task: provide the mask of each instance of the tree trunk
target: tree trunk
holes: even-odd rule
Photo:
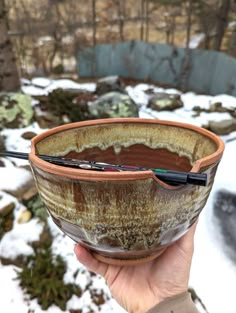
[[[146,0],[145,7],[145,16],[146,24],[145,35],[145,39],[147,43],[149,39],[149,0]]]
[[[230,9],[230,4],[231,0],[222,0],[221,4],[218,10],[217,17],[216,33],[216,37],[214,43],[214,50],[220,51],[218,50],[220,50],[226,27],[227,27],[228,20]]]
[[[189,49],[189,45],[191,36],[192,20],[193,1],[194,0],[189,0],[187,4],[187,22],[186,39],[186,48]]]
[[[16,91],[20,89],[20,83],[18,71],[16,63],[16,59],[14,55],[12,44],[9,37],[8,32],[8,26],[7,13],[4,0],[0,0],[0,91]]]
[[[143,40],[144,38],[144,8],[145,10],[144,4],[145,0],[141,0],[141,9],[140,16],[141,20],[140,35],[140,40]]]
[[[233,31],[229,40],[228,52],[231,56],[235,57],[236,55],[236,27],[234,27]]]
[[[92,0],[92,12],[93,28],[93,46],[97,45],[96,44],[96,29],[97,31],[96,23],[96,0]]]
[[[124,3],[122,3],[120,2],[124,0],[117,0],[117,11],[118,11],[117,13],[119,21],[119,29],[120,37],[121,41],[124,41]]]
[[[172,17],[171,28],[171,37],[170,41],[171,45],[174,45],[175,41],[175,37],[176,23],[176,17],[174,16]]]

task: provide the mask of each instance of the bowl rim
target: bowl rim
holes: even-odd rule
[[[203,128],[191,124],[166,120],[159,120],[143,118],[108,118],[106,119],[88,120],[86,121],[71,123],[63,125],[47,130],[31,139],[31,150],[29,154],[29,162],[44,171],[61,176],[74,179],[80,179],[90,181],[95,181],[134,180],[151,178],[158,182],[161,185],[170,189],[176,189],[176,186],[171,186],[158,179],[151,170],[146,171],[128,172],[110,172],[90,171],[79,169],[59,166],[45,161],[36,156],[35,148],[36,144],[45,138],[52,135],[66,130],[88,126],[117,123],[146,123],[167,125],[189,129],[199,133],[209,138],[214,141],[218,148],[215,152],[208,156],[200,159],[195,162],[190,172],[198,172],[202,169],[220,161],[224,151],[224,142],[219,136]]]

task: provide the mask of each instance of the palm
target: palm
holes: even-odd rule
[[[122,306],[129,312],[145,312],[153,306],[166,298],[173,296],[186,291],[188,286],[188,282],[192,256],[193,252],[193,241],[194,227],[186,235],[166,250],[161,256],[154,260],[141,265],[131,266],[117,266],[105,264],[94,259],[86,250],[79,246],[76,246],[75,253],[80,261],[91,270],[101,275],[105,278],[113,296],[121,306]]]

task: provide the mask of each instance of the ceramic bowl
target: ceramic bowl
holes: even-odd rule
[[[112,264],[133,264],[147,261],[156,257],[168,246],[184,235],[189,228],[195,221],[206,202],[213,184],[215,174],[224,150],[224,145],[221,139],[214,134],[204,129],[188,124],[150,119],[132,118],[119,118],[88,121],[69,124],[51,129],[33,138],[30,156],[30,161],[39,193],[56,225],[67,235],[87,248],[100,260]],[[156,177],[151,170],[134,172],[105,172],[84,170],[54,165],[40,159],[37,154],[71,157],[84,160],[91,160],[117,164],[135,165],[184,171],[201,172],[207,173],[208,177],[207,186],[185,185],[174,186],[163,182]]]

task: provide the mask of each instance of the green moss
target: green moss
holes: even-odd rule
[[[2,94],[0,97],[0,127],[2,128],[6,127],[15,128],[20,127],[24,127],[28,125],[32,122],[33,114],[34,116],[32,105],[32,100],[30,96],[28,95],[23,94],[19,93],[9,93],[7,94]]]
[[[24,94],[18,93],[11,95],[11,100],[12,100],[19,104],[18,105],[19,108],[22,113],[23,120],[27,123],[32,119],[33,115],[32,100],[30,96]]]
[[[110,92],[100,97],[95,101],[89,104],[89,110],[93,118],[105,118],[126,117],[138,117],[138,108],[136,104],[134,102],[128,95],[117,92]]]
[[[35,255],[27,257],[27,259],[21,271],[18,271],[17,275],[17,279],[20,281],[20,285],[24,291],[29,297],[31,299],[36,299],[43,310],[47,310],[50,306],[54,304],[58,306],[62,310],[66,310],[66,304],[69,299],[74,295],[81,296],[81,289],[75,284],[65,284],[63,281],[63,277],[66,271],[66,264],[62,257],[60,256],[53,255],[51,250],[50,245],[46,245],[42,248],[39,248],[35,251]]]
[[[24,201],[24,205],[32,212],[33,216],[37,217],[43,220],[46,220],[48,216],[48,214],[46,208],[39,195],[40,194],[36,194],[34,197],[27,201]]]
[[[82,91],[77,93],[70,91],[64,90],[59,88],[53,91],[46,97],[36,97],[40,102],[40,107],[45,110],[45,109],[52,113],[55,116],[60,118],[61,125],[63,122],[63,117],[67,117],[71,122],[83,121],[91,118],[88,109],[87,102],[90,98],[94,98],[94,95],[87,93]]]

